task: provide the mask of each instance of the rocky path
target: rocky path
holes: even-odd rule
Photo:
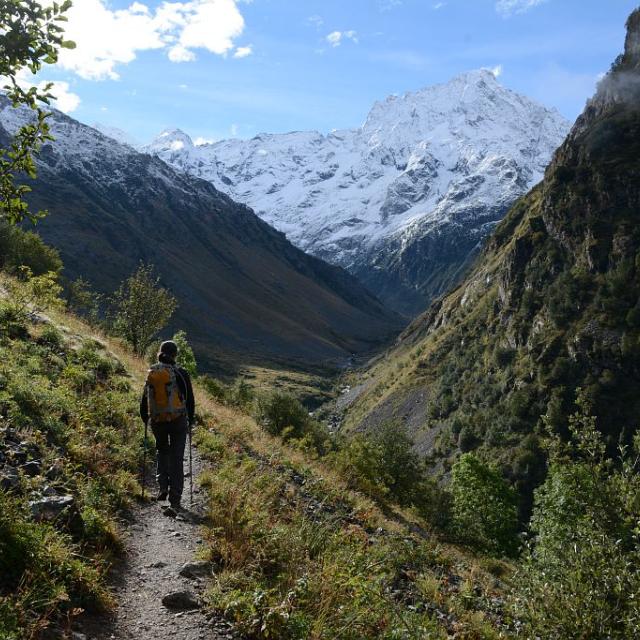
[[[200,599],[211,570],[207,564],[198,561],[198,550],[203,543],[201,525],[203,520],[205,493],[197,485],[197,479],[202,463],[194,448],[194,498],[192,507],[189,500],[189,479],[185,478],[184,508],[175,518],[165,514],[161,503],[152,502],[136,508],[132,522],[126,532],[126,551],[125,562],[116,572],[115,595],[118,601],[117,609],[109,618],[84,620],[81,625],[82,634],[89,640],[217,640],[238,638],[225,620],[207,617],[200,607]],[[148,489],[153,498],[157,491],[153,481]]]

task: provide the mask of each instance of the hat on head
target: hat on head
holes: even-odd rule
[[[158,355],[159,360],[160,358],[161,360],[163,355],[166,359],[175,360],[178,353],[178,347],[176,343],[172,340],[168,340],[161,343]]]

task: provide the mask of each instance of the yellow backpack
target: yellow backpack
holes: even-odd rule
[[[149,414],[152,422],[167,422],[172,421],[186,414],[186,407],[185,402],[177,382],[177,376],[174,366],[162,363],[157,363],[148,370],[146,385]]]

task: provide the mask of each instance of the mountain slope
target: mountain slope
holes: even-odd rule
[[[281,135],[260,135],[250,140],[228,140],[196,147],[182,131],[165,131],[146,149],[178,168],[209,181],[236,200],[250,204],[262,218],[280,230],[299,248],[348,269],[384,300],[405,313],[414,314],[424,309],[428,301],[458,282],[466,266],[497,221],[515,200],[540,179],[552,153],[567,133],[569,125],[560,115],[502,87],[491,72],[482,70],[463,74],[446,83],[376,103],[361,128],[322,135],[316,132],[297,132]]]
[[[68,278],[83,276],[104,292],[113,291],[141,260],[154,264],[164,283],[177,296],[180,306],[174,318],[176,326],[184,326],[206,363],[222,357],[236,361],[291,361],[310,365],[342,363],[354,352],[366,352],[399,329],[399,321],[345,271],[304,254],[242,204],[238,205],[208,183],[175,171],[160,160],[120,144],[56,111],[50,120],[56,141],[43,147],[38,163],[39,174],[30,198],[34,208],[46,207],[51,215],[38,225],[44,240],[60,249]],[[0,103],[0,142],[6,142],[7,131],[13,131],[24,115],[16,112],[5,102]]]
[[[395,346],[367,372],[364,389],[346,415],[349,428],[364,428],[389,419],[402,419],[413,429],[418,448],[444,472],[458,451],[476,450],[493,459],[501,459],[507,471],[527,490],[545,473],[534,435],[544,413],[550,430],[566,435],[568,415],[575,411],[578,395],[586,402],[613,451],[620,440],[628,443],[638,427],[640,411],[640,115],[640,9],[630,16],[624,56],[619,58],[550,164],[543,182],[521,199],[498,227],[471,273],[455,291],[438,301],[406,330]]]

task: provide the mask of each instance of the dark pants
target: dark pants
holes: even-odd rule
[[[184,416],[172,421],[152,423],[152,430],[156,441],[157,457],[157,481],[161,492],[168,492],[170,503],[179,503],[182,495],[184,480],[183,462],[185,446],[188,433],[188,420]]]

